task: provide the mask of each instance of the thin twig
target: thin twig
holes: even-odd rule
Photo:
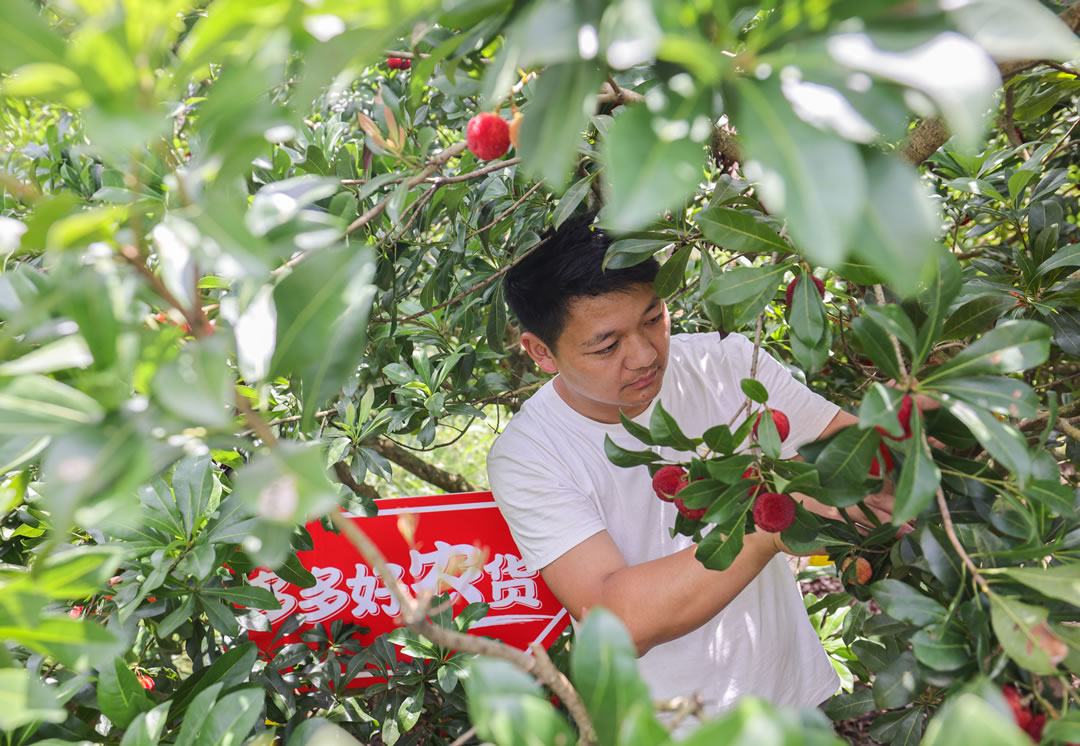
[[[1080,123],[1080,117],[1078,117],[1072,124],[1054,149],[1043,159],[1043,163],[1049,163],[1052,158],[1068,144],[1071,143],[1069,136]]]
[[[499,658],[508,661],[549,687],[566,706],[578,726],[581,742],[588,744],[595,743],[595,732],[581,698],[568,679],[551,664],[550,659],[525,652],[496,640],[462,633],[436,625],[428,620],[429,609],[427,604],[417,600],[389,568],[382,552],[360,528],[338,510],[330,513],[331,520],[374,569],[400,606],[404,625],[438,645],[451,649]]]
[[[248,398],[236,390],[235,396],[235,400],[237,408],[244,416],[245,420],[251,429],[265,445],[273,447],[277,442],[277,438],[270,427],[268,423],[254,408]]]
[[[462,746],[471,738],[476,735],[476,728],[473,726],[464,732],[449,745],[452,746]]]
[[[524,201],[542,186],[544,180],[540,180],[528,190],[508,208],[501,213],[490,223],[467,234],[464,240],[467,240],[483,232],[492,228],[513,211],[519,207]]]
[[[968,567],[972,574],[974,579],[980,586],[984,592],[990,593],[989,585],[972,560],[957,537],[951,515],[948,508],[943,490],[939,485],[937,492],[937,502],[943,521],[943,526],[947,537],[963,563]],[[929,449],[924,432],[923,448]]]
[[[195,336],[204,336],[209,333],[207,326],[207,319],[196,299],[195,308],[189,308],[174,295],[157,275],[147,266],[146,261],[139,249],[129,244],[120,247],[120,255],[138,271],[141,276],[148,282],[154,292],[169,304],[181,312]]]

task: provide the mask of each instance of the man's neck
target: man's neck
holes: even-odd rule
[[[620,412],[628,418],[636,417],[648,409],[651,402],[631,407],[625,407],[613,404],[607,404],[584,399],[578,396],[566,386],[561,376],[557,375],[552,382],[556,392],[567,405],[583,416],[591,420],[605,424],[618,424],[620,420]]]

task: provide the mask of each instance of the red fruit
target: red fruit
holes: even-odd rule
[[[655,494],[662,500],[670,502],[674,500],[677,493],[688,485],[687,473],[682,467],[675,465],[666,465],[657,470],[653,477],[652,484]]]
[[[787,438],[790,432],[790,423],[788,417],[782,411],[772,408],[771,412],[774,424],[779,435],[780,441],[784,442]],[[753,428],[753,436],[756,440],[758,433],[758,426],[762,416],[760,412]]]
[[[785,290],[785,301],[788,308],[791,308],[793,303],[795,290],[800,277],[796,277]],[[821,297],[824,298],[825,292],[824,282],[815,276],[810,275]]]
[[[698,509],[689,509],[683,502],[681,498],[676,498],[674,502],[680,514],[691,520],[701,520],[707,511],[706,507]]]
[[[411,65],[411,60],[402,58],[392,57],[387,59],[387,68],[405,70],[410,69]]]
[[[80,618],[84,610],[84,607],[80,605],[72,608],[69,612],[69,616],[72,618]]]
[[[1032,715],[1030,711],[1023,703],[1021,693],[1013,686],[1006,684],[1001,687],[1001,691],[1004,698],[1009,705],[1013,713],[1015,721],[1020,728],[1026,730],[1032,719]]]
[[[116,575],[111,577],[108,581],[108,586],[113,587],[122,582],[122,575]]]
[[[508,123],[496,114],[487,112],[478,114],[471,118],[467,125],[466,136],[468,149],[481,160],[491,160],[501,157],[509,148],[510,144]]]
[[[912,436],[911,422],[911,418],[914,407],[914,399],[909,395],[904,395],[897,416],[897,418],[903,429],[903,435],[898,437],[892,435],[879,426],[875,429],[884,437],[900,441],[908,439]]]
[[[791,526],[795,517],[795,507],[794,500],[787,494],[766,492],[759,495],[755,500],[752,511],[755,524],[760,529],[767,532],[782,532]]]
[[[138,681],[143,688],[147,690],[153,690],[155,685],[153,678],[146,674],[138,674],[136,677]]]
[[[756,467],[750,466],[742,474],[742,479],[759,480],[760,476]],[[762,482],[751,487],[748,492],[751,498],[755,497],[759,494],[767,489],[766,485]]]
[[[892,458],[891,453],[886,445],[883,442],[879,444],[879,448],[885,468],[886,473],[892,471],[894,467],[894,462]],[[874,478],[878,478],[882,475],[878,459],[874,457],[871,462],[869,475]]]
[[[1027,726],[1023,728],[1032,739],[1034,743],[1039,743],[1042,739],[1042,734],[1047,718],[1046,714],[1040,714],[1036,715],[1031,715],[1031,719]]]

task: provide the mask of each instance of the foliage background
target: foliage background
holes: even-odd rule
[[[747,454],[735,452],[749,429],[714,430],[691,468],[710,478],[695,494],[707,521],[675,525],[700,539],[704,561],[723,566],[746,527],[744,467],[754,459],[775,488],[798,489],[842,508],[876,488],[865,474],[881,442],[872,426],[894,427],[899,394],[880,385],[893,378],[943,402],[944,411],[913,419],[914,438],[892,444],[900,512],[920,529],[898,542],[888,527],[862,538],[842,523],[800,522],[788,542],[828,541],[833,557],[870,556],[877,583],[827,596],[809,608],[852,687],[829,706],[837,719],[875,711],[874,739],[895,743],[1028,743],[999,693],[1003,682],[1018,686],[1049,742],[1078,742],[1077,407],[1079,317],[1075,113],[1078,8],[1009,0],[958,3],[664,2],[265,0],[164,1],[9,0],[1,28],[0,315],[0,573],[0,729],[9,743],[322,743],[345,734],[314,733],[332,720],[363,742],[448,743],[467,733],[500,743],[573,738],[575,730],[528,676],[494,661],[465,664],[413,629],[359,650],[344,627],[317,631],[267,665],[257,660],[244,630],[277,601],[233,572],[263,563],[297,586],[312,582],[292,554],[308,541],[301,524],[340,505],[361,512],[389,488],[390,469],[409,492],[482,486],[482,441],[540,383],[518,347],[497,280],[548,228],[589,207],[619,236],[609,267],[659,255],[676,331],[722,330],[750,335],[814,387],[860,414],[860,427],[805,452],[808,468],[777,463],[770,425]],[[572,650],[552,654],[574,682],[601,743],[663,743],[669,738],[634,671],[626,632],[599,613]],[[750,702],[699,729],[690,742],[713,743],[752,732],[761,743],[829,740],[821,719]],[[525,113],[519,149],[493,164],[478,163],[461,142],[468,118],[510,100]],[[340,677],[363,666],[397,668],[389,686],[346,697]],[[684,451],[692,444],[662,417],[637,438]],[[788,311],[782,288],[811,271],[827,282],[824,300],[803,280]],[[393,645],[424,651],[429,660],[395,664]],[[389,71],[386,56],[411,59],[411,69]],[[434,622],[450,630],[467,626],[443,613]],[[611,455],[640,465],[656,457]]]

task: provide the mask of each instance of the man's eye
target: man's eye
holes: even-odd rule
[[[648,325],[652,325],[657,323],[663,318],[663,312],[646,321]]]
[[[605,355],[610,353],[614,351],[618,343],[613,343],[606,347],[596,351],[592,354]]]

